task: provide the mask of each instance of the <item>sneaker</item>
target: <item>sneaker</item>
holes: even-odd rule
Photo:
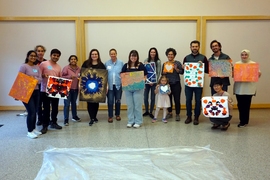
[[[41,120],[38,120],[36,124],[38,126],[42,125],[42,124]]]
[[[133,125],[134,124],[127,124],[127,128],[131,128]]]
[[[77,122],[81,122],[80,118],[77,116],[75,117],[74,118],[73,116],[72,121]]]
[[[64,123],[65,126],[69,126],[69,123],[67,122]]]
[[[162,119],[162,122],[167,123],[168,121],[166,119]]]
[[[153,118],[152,121],[152,123],[155,123],[157,120],[157,118]]]
[[[142,115],[145,116],[149,115],[149,112],[146,112]]]
[[[91,121],[90,119],[89,126],[92,126],[94,123],[95,122],[93,118]]]
[[[177,114],[175,118],[175,121],[180,121],[180,116]]]
[[[141,126],[139,124],[135,124],[134,123],[133,128],[139,128]]]
[[[28,132],[27,134],[27,138],[28,137],[32,139],[34,139],[38,137],[33,131],[32,132]]]
[[[152,113],[149,113],[149,115],[153,120],[154,116]]]
[[[166,116],[166,119],[172,118],[173,117],[172,113],[168,113]]]
[[[98,123],[98,119],[96,117],[94,120],[94,123]]]
[[[43,127],[40,132],[43,134],[46,134],[48,130],[48,128],[47,127]]]
[[[33,129],[35,130],[31,131],[37,135],[40,135],[43,134],[39,131],[35,129]]]
[[[62,126],[60,126],[55,122],[56,123],[52,123],[50,126],[51,128],[58,129],[62,129]]]
[[[243,128],[247,125],[245,124],[240,124],[242,123],[238,124],[238,126],[236,127]]]

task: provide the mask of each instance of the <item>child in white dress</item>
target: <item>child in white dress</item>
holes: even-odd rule
[[[158,85],[156,86],[155,93],[157,97],[156,107],[155,114],[154,118],[152,119],[152,123],[156,122],[157,118],[160,108],[163,108],[163,117],[162,121],[165,123],[167,123],[166,117],[167,113],[167,108],[170,107],[170,102],[169,95],[171,92],[168,78],[164,75],[159,79]]]

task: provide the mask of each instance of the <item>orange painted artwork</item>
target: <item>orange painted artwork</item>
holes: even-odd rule
[[[189,86],[190,87],[203,87],[204,79],[204,64],[196,63],[185,63],[184,74],[184,81],[185,85]]]
[[[220,118],[229,117],[228,102],[228,97],[226,96],[209,96],[207,97],[202,97],[201,101],[202,107],[202,113],[205,117]]]
[[[257,63],[248,63],[238,64],[238,63],[234,65],[234,81],[237,82],[257,82],[259,77],[259,64]]]
[[[145,83],[143,71],[137,71],[133,72],[125,72],[120,74],[122,83],[122,87],[123,91],[128,91],[139,90],[144,89],[145,85]]]
[[[174,63],[169,62],[165,62],[163,66],[163,72],[166,73],[173,73],[174,67]]]
[[[28,103],[31,96],[38,82],[38,80],[33,77],[27,75],[23,73],[19,72],[13,84],[13,85],[10,90],[9,95],[10,96],[25,103]]]

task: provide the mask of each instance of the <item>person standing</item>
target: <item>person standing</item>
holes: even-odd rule
[[[67,79],[71,79],[72,81],[72,82],[69,93],[67,99],[64,99],[64,125],[67,126],[69,125],[69,113],[70,105],[71,103],[72,117],[72,121],[79,122],[81,121],[79,117],[77,115],[77,105],[76,103],[78,95],[78,86],[80,74],[80,67],[77,66],[78,59],[76,55],[71,55],[68,60],[69,61],[69,65],[65,66],[62,71],[62,77]]]
[[[239,128],[244,127],[249,123],[250,109],[252,97],[256,95],[256,82],[235,82],[234,85],[234,89],[233,91],[236,96],[240,122],[238,125]],[[241,61],[236,62],[236,64],[251,64],[256,63],[250,59],[250,51],[245,49],[241,51]],[[260,70],[258,75],[260,78],[261,74],[261,73]]]
[[[183,74],[184,71],[183,70],[181,62],[180,62],[174,59],[177,53],[175,49],[171,48],[168,48],[165,53],[168,59],[168,61],[163,64],[162,69],[162,75],[164,75],[169,79],[169,83],[171,90],[171,92],[169,96],[170,98],[170,102],[171,106],[168,109],[168,113],[166,119],[172,118],[172,105],[173,105],[172,101],[172,97],[174,98],[175,106],[175,110],[176,114],[175,119],[176,121],[180,121],[180,103],[181,91],[180,74]],[[166,66],[171,66],[168,68],[172,71],[168,72],[165,70]]]
[[[209,61],[214,60],[227,60],[231,61],[231,59],[228,55],[223,53],[221,47],[222,49],[222,47],[221,43],[216,40],[213,40],[210,44],[210,48],[212,49],[213,53],[211,57],[210,56]],[[210,84],[211,89],[211,93],[212,95],[215,94],[215,91],[213,87],[213,83],[218,80],[221,80],[223,85],[223,87],[222,87],[224,91],[227,91],[230,84],[230,82],[229,77],[211,77]]]
[[[84,62],[81,68],[81,69],[85,68],[96,69],[106,69],[105,65],[102,63],[99,52],[97,49],[92,49],[89,54],[89,58],[85,61]],[[93,102],[87,102],[87,108],[90,119],[89,126],[92,126],[93,124],[98,122],[97,115],[99,107],[99,103]]]
[[[108,122],[111,123],[113,122],[113,108],[115,105],[115,112],[116,120],[119,121],[121,120],[120,113],[121,106],[122,88],[121,79],[120,74],[123,66],[123,62],[121,60],[117,59],[117,53],[116,49],[110,49],[109,54],[111,58],[111,59],[106,62],[105,65],[106,68],[108,72],[108,90],[107,95],[108,117]]]
[[[27,54],[25,61],[25,63],[20,67],[19,72],[23,73],[29,76],[33,77],[38,80],[38,83],[35,88],[27,104],[23,102],[24,105],[27,110],[27,118],[26,120],[28,132],[27,135],[28,137],[33,139],[38,137],[41,133],[35,129],[36,125],[36,110],[38,106],[40,93],[39,90],[39,85],[42,79],[41,77],[41,73],[39,68],[35,63],[37,55],[36,51],[30,50]]]
[[[154,116],[152,113],[154,108],[155,102],[155,90],[157,83],[148,83],[150,84],[145,84],[144,94],[144,98],[145,112],[143,115],[143,116],[147,116],[148,114],[153,120]],[[160,61],[157,49],[155,47],[151,47],[148,53],[148,57],[149,58],[145,59],[144,64],[150,63],[151,62],[155,62],[156,70],[156,80],[158,81],[160,76],[161,68],[161,61]],[[149,110],[149,90],[151,93],[150,112]]]
[[[40,67],[41,72],[42,76],[41,90],[41,94],[43,102],[43,106],[44,108],[42,118],[43,116],[43,127],[41,130],[42,134],[46,134],[48,129],[49,123],[51,128],[58,129],[62,129],[62,127],[57,124],[58,107],[59,103],[59,99],[57,98],[52,98],[47,96],[46,93],[46,89],[47,85],[48,77],[51,76],[61,77],[61,67],[57,63],[61,55],[61,52],[57,49],[52,49],[50,55],[50,60],[42,62],[39,67]]]
[[[185,120],[185,124],[188,124],[192,122],[192,106],[193,92],[195,96],[195,104],[194,115],[195,115],[193,124],[196,125],[200,124],[199,123],[199,119],[201,108],[201,102],[203,87],[190,87],[187,85],[185,85],[186,106],[187,115],[187,119]],[[203,55],[199,53],[200,46],[200,42],[196,40],[195,40],[190,43],[191,54],[188,55],[184,58],[183,63],[185,67],[185,63],[197,63],[204,64],[204,72],[207,73],[208,73],[208,62],[207,58]]]
[[[132,128],[130,127],[138,128],[142,125],[143,121],[142,111],[143,97],[143,89],[139,89],[141,90],[126,90],[125,93],[126,97],[127,109],[128,121],[127,128]],[[132,50],[129,54],[129,58],[128,63],[125,63],[122,69],[122,73],[127,72],[143,71],[144,73],[145,78],[147,74],[147,72],[145,66],[141,63],[139,61],[139,55],[137,51],[136,50]]]

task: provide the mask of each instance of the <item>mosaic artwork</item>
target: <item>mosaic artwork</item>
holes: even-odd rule
[[[82,68],[81,72],[80,91],[80,96],[79,100],[82,101],[92,102],[95,103],[100,103],[98,102],[104,103],[106,100],[107,87],[108,75],[108,71],[104,69],[94,69]]]
[[[59,77],[53,76],[49,76],[48,78],[46,90],[46,93],[48,97],[63,99],[67,99],[67,97],[69,93],[72,82],[72,80]]]
[[[174,63],[169,62],[165,62],[163,66],[163,72],[166,73],[173,73],[174,67]]]
[[[257,63],[249,63],[247,64],[235,64],[234,67],[234,81],[237,82],[257,82],[259,77],[259,64]]]
[[[228,77],[232,76],[232,67],[231,60],[210,60],[209,63],[209,76],[212,77]]]
[[[131,91],[144,89],[145,86],[144,73],[143,71],[137,71],[133,72],[129,72],[121,73],[120,76],[121,74],[122,87],[123,91]]]
[[[205,117],[211,117],[220,118],[229,117],[228,102],[228,97],[226,96],[213,96],[209,97],[203,97],[201,101],[202,103],[202,112]]]
[[[204,79],[204,64],[202,63],[185,63],[184,76],[184,81],[185,85],[189,86],[190,87],[203,87]]]
[[[145,83],[145,84],[156,83],[157,81],[156,71],[156,67],[155,62],[152,62],[145,64],[145,67],[147,71],[147,77]]]
[[[25,103],[28,103],[29,100],[38,82],[38,80],[33,77],[27,75],[23,73],[19,72],[10,90],[9,95],[10,96]]]

